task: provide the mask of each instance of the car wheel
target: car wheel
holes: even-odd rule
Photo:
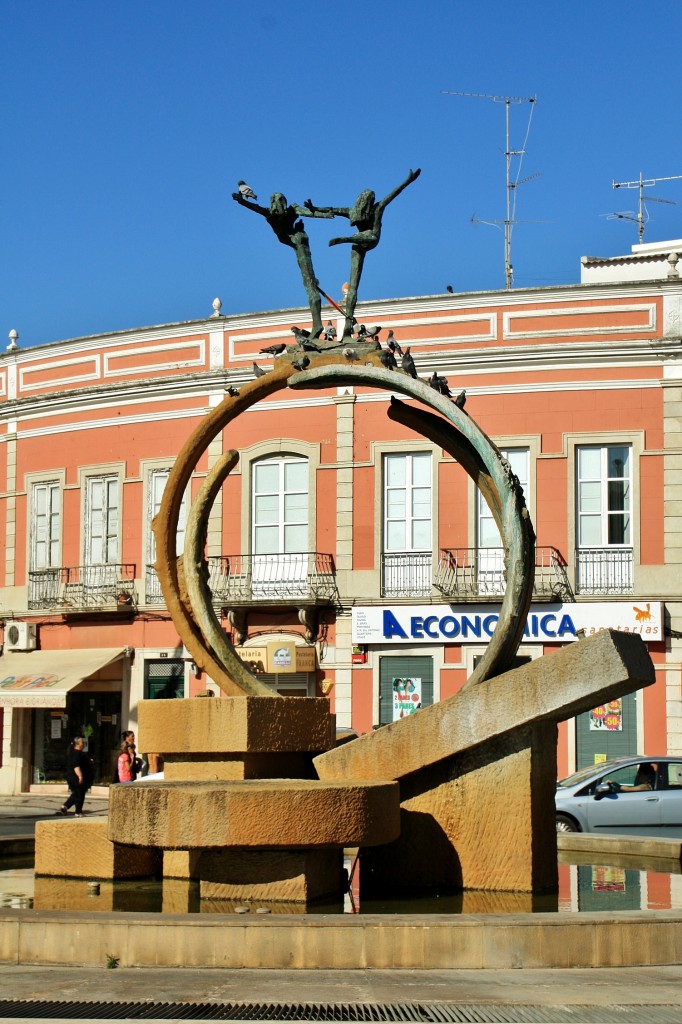
[[[575,820],[567,816],[560,814],[556,814],[556,829],[557,833],[564,833],[579,832],[581,831]]]

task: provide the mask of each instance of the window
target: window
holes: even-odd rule
[[[500,594],[504,592],[504,556],[502,540],[492,513],[481,492],[477,490],[477,585],[478,593]],[[530,503],[529,487],[530,471],[529,448],[508,449],[500,449],[502,455],[509,463],[523,490],[527,505]]]
[[[577,449],[576,513],[577,523],[577,586],[580,593],[626,593],[632,590],[631,494],[632,490],[632,458],[630,445],[584,446]]]
[[[144,691],[145,699],[170,699],[183,698],[185,694],[185,669],[183,659],[146,660],[144,664]]]
[[[164,490],[170,474],[170,468],[152,470],[149,477],[148,492],[148,543],[147,547],[148,555],[148,561],[151,565],[156,559],[156,549],[155,536],[151,528],[152,522],[158,513],[160,508]],[[185,492],[180,506],[176,539],[176,556],[182,554],[184,547],[184,541],[187,513],[187,495]]]
[[[58,567],[60,563],[61,523],[60,504],[60,486],[58,482],[33,483],[31,494],[32,525],[30,566],[32,570],[42,570]]]
[[[297,596],[305,591],[308,572],[309,524],[308,459],[292,457],[254,461],[252,470],[252,593],[257,597],[281,595],[284,586],[286,596]]]
[[[119,479],[117,475],[98,478],[91,477],[87,479],[86,489],[86,519],[85,562],[89,565],[99,565],[117,563],[119,555]]]
[[[384,596],[427,596],[432,592],[432,461],[430,453],[384,455],[384,512],[382,589]]]

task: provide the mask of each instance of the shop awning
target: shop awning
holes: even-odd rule
[[[8,653],[0,658],[0,706],[46,708],[62,708],[66,706],[67,693],[90,676],[123,656],[125,648],[103,649],[49,651],[44,650],[27,653]]]

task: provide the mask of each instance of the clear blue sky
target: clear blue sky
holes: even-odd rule
[[[577,0],[571,4],[489,2],[348,0],[344,3],[207,0],[0,0],[2,155],[0,162],[0,352],[12,327],[20,332],[22,347],[76,336],[205,316],[218,295],[227,314],[305,304],[293,253],[276,242],[264,220],[244,212],[229,197],[241,177],[265,200],[276,190],[293,200],[348,205],[365,186],[383,196],[419,165],[423,175],[386,211],[381,245],[367,259],[360,299],[410,295],[504,287],[501,229],[471,223],[472,213],[489,220],[505,218],[504,107],[487,100],[443,96],[441,90],[538,97],[521,174],[540,176],[518,188],[516,219],[552,222],[515,227],[512,252],[517,287],[578,281],[580,256],[625,253],[636,240],[636,225],[599,215],[636,208],[636,192],[613,192],[611,181],[682,174],[679,85],[682,5]],[[348,275],[348,247],[326,247],[341,223],[309,222],[316,270],[324,288],[337,298]],[[645,242],[682,237],[682,179],[647,190],[680,205],[652,204]],[[511,107],[512,149],[523,145],[529,106]]]

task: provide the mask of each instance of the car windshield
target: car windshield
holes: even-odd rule
[[[609,761],[596,765],[591,765],[557,782],[557,788],[570,788],[579,785],[586,780],[598,773],[606,773],[620,765],[619,761]]]

